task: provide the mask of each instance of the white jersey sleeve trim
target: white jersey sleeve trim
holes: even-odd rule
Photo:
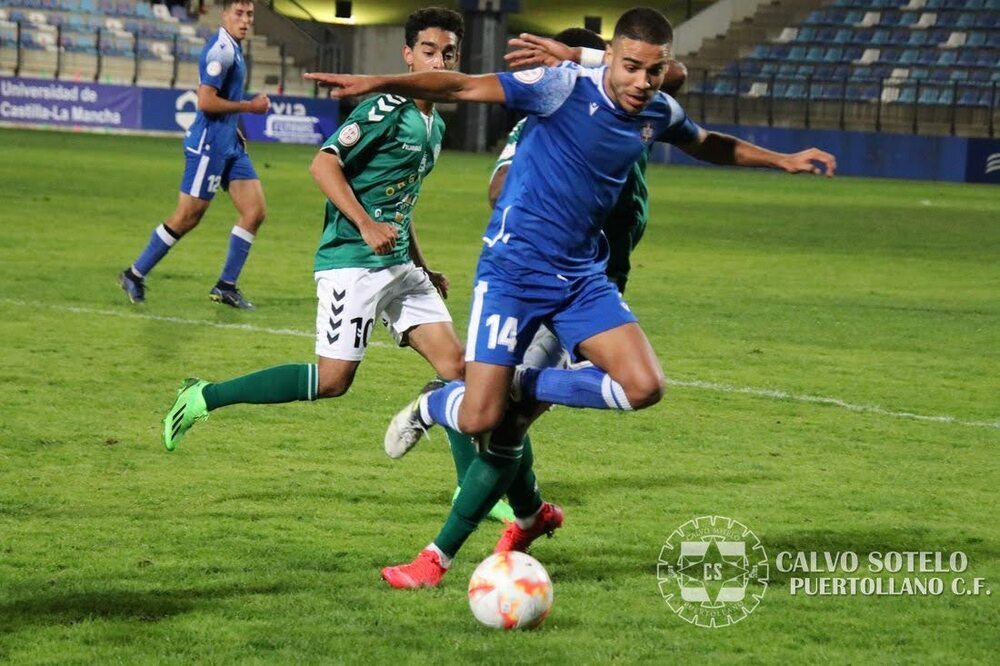
[[[605,52],[604,50],[585,47],[581,47],[580,65],[585,68],[598,68],[603,65]]]

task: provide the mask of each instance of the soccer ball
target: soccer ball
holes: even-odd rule
[[[510,551],[491,555],[478,566],[471,577],[468,590],[470,608],[477,620],[486,626],[508,630],[517,628],[528,629],[538,627],[550,611],[553,601],[553,591],[550,577],[542,565],[532,557],[522,552]]]

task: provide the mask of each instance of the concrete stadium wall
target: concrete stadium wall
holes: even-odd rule
[[[703,40],[725,34],[728,30],[731,24],[754,15],[760,5],[771,2],[771,0],[720,0],[683,23],[676,28],[673,48],[674,56],[681,57],[698,50]]]

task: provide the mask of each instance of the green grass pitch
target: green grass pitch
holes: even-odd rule
[[[439,432],[400,462],[387,460],[380,447],[385,425],[431,374],[421,358],[378,333],[349,395],[316,404],[228,407],[195,427],[172,455],[159,442],[159,422],[181,377],[222,379],[279,363],[310,361],[315,307],[311,265],[323,202],[307,171],[313,148],[257,145],[251,150],[268,198],[269,213],[240,285],[260,309],[250,314],[221,309],[206,297],[223,260],[234,209],[221,194],[203,222],[152,274],[146,307],[129,307],[114,280],[174,204],[182,156],[180,141],[3,130],[0,137],[0,661],[19,663],[608,663],[831,663],[994,662],[1000,645],[1000,529],[997,518],[1000,477],[1000,199],[997,188],[885,180],[823,179],[733,170],[650,167],[651,223],[636,258],[628,296],[673,383],[663,404],[633,415],[555,409],[535,427],[536,467],[544,494],[567,509],[566,527],[532,551],[555,579],[555,609],[540,631],[504,635],[476,625],[465,602],[468,575],[494,544],[500,528],[490,522],[471,538],[440,590],[393,592],[377,577],[380,566],[409,560],[437,533],[456,481],[444,438]],[[662,544],[680,524],[704,514],[730,516],[752,528],[771,558],[771,584],[756,611],[734,626],[707,630],[678,619],[660,596],[656,567]],[[781,551],[963,551],[992,595],[793,597],[789,575],[773,568]],[[425,185],[416,218],[425,254],[453,280],[452,313],[464,333],[472,275],[486,218],[490,157],[445,153]]]

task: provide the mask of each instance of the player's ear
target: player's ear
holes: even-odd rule
[[[413,50],[408,46],[403,46],[402,50],[402,54],[404,61],[408,68],[412,69],[413,63]]]

